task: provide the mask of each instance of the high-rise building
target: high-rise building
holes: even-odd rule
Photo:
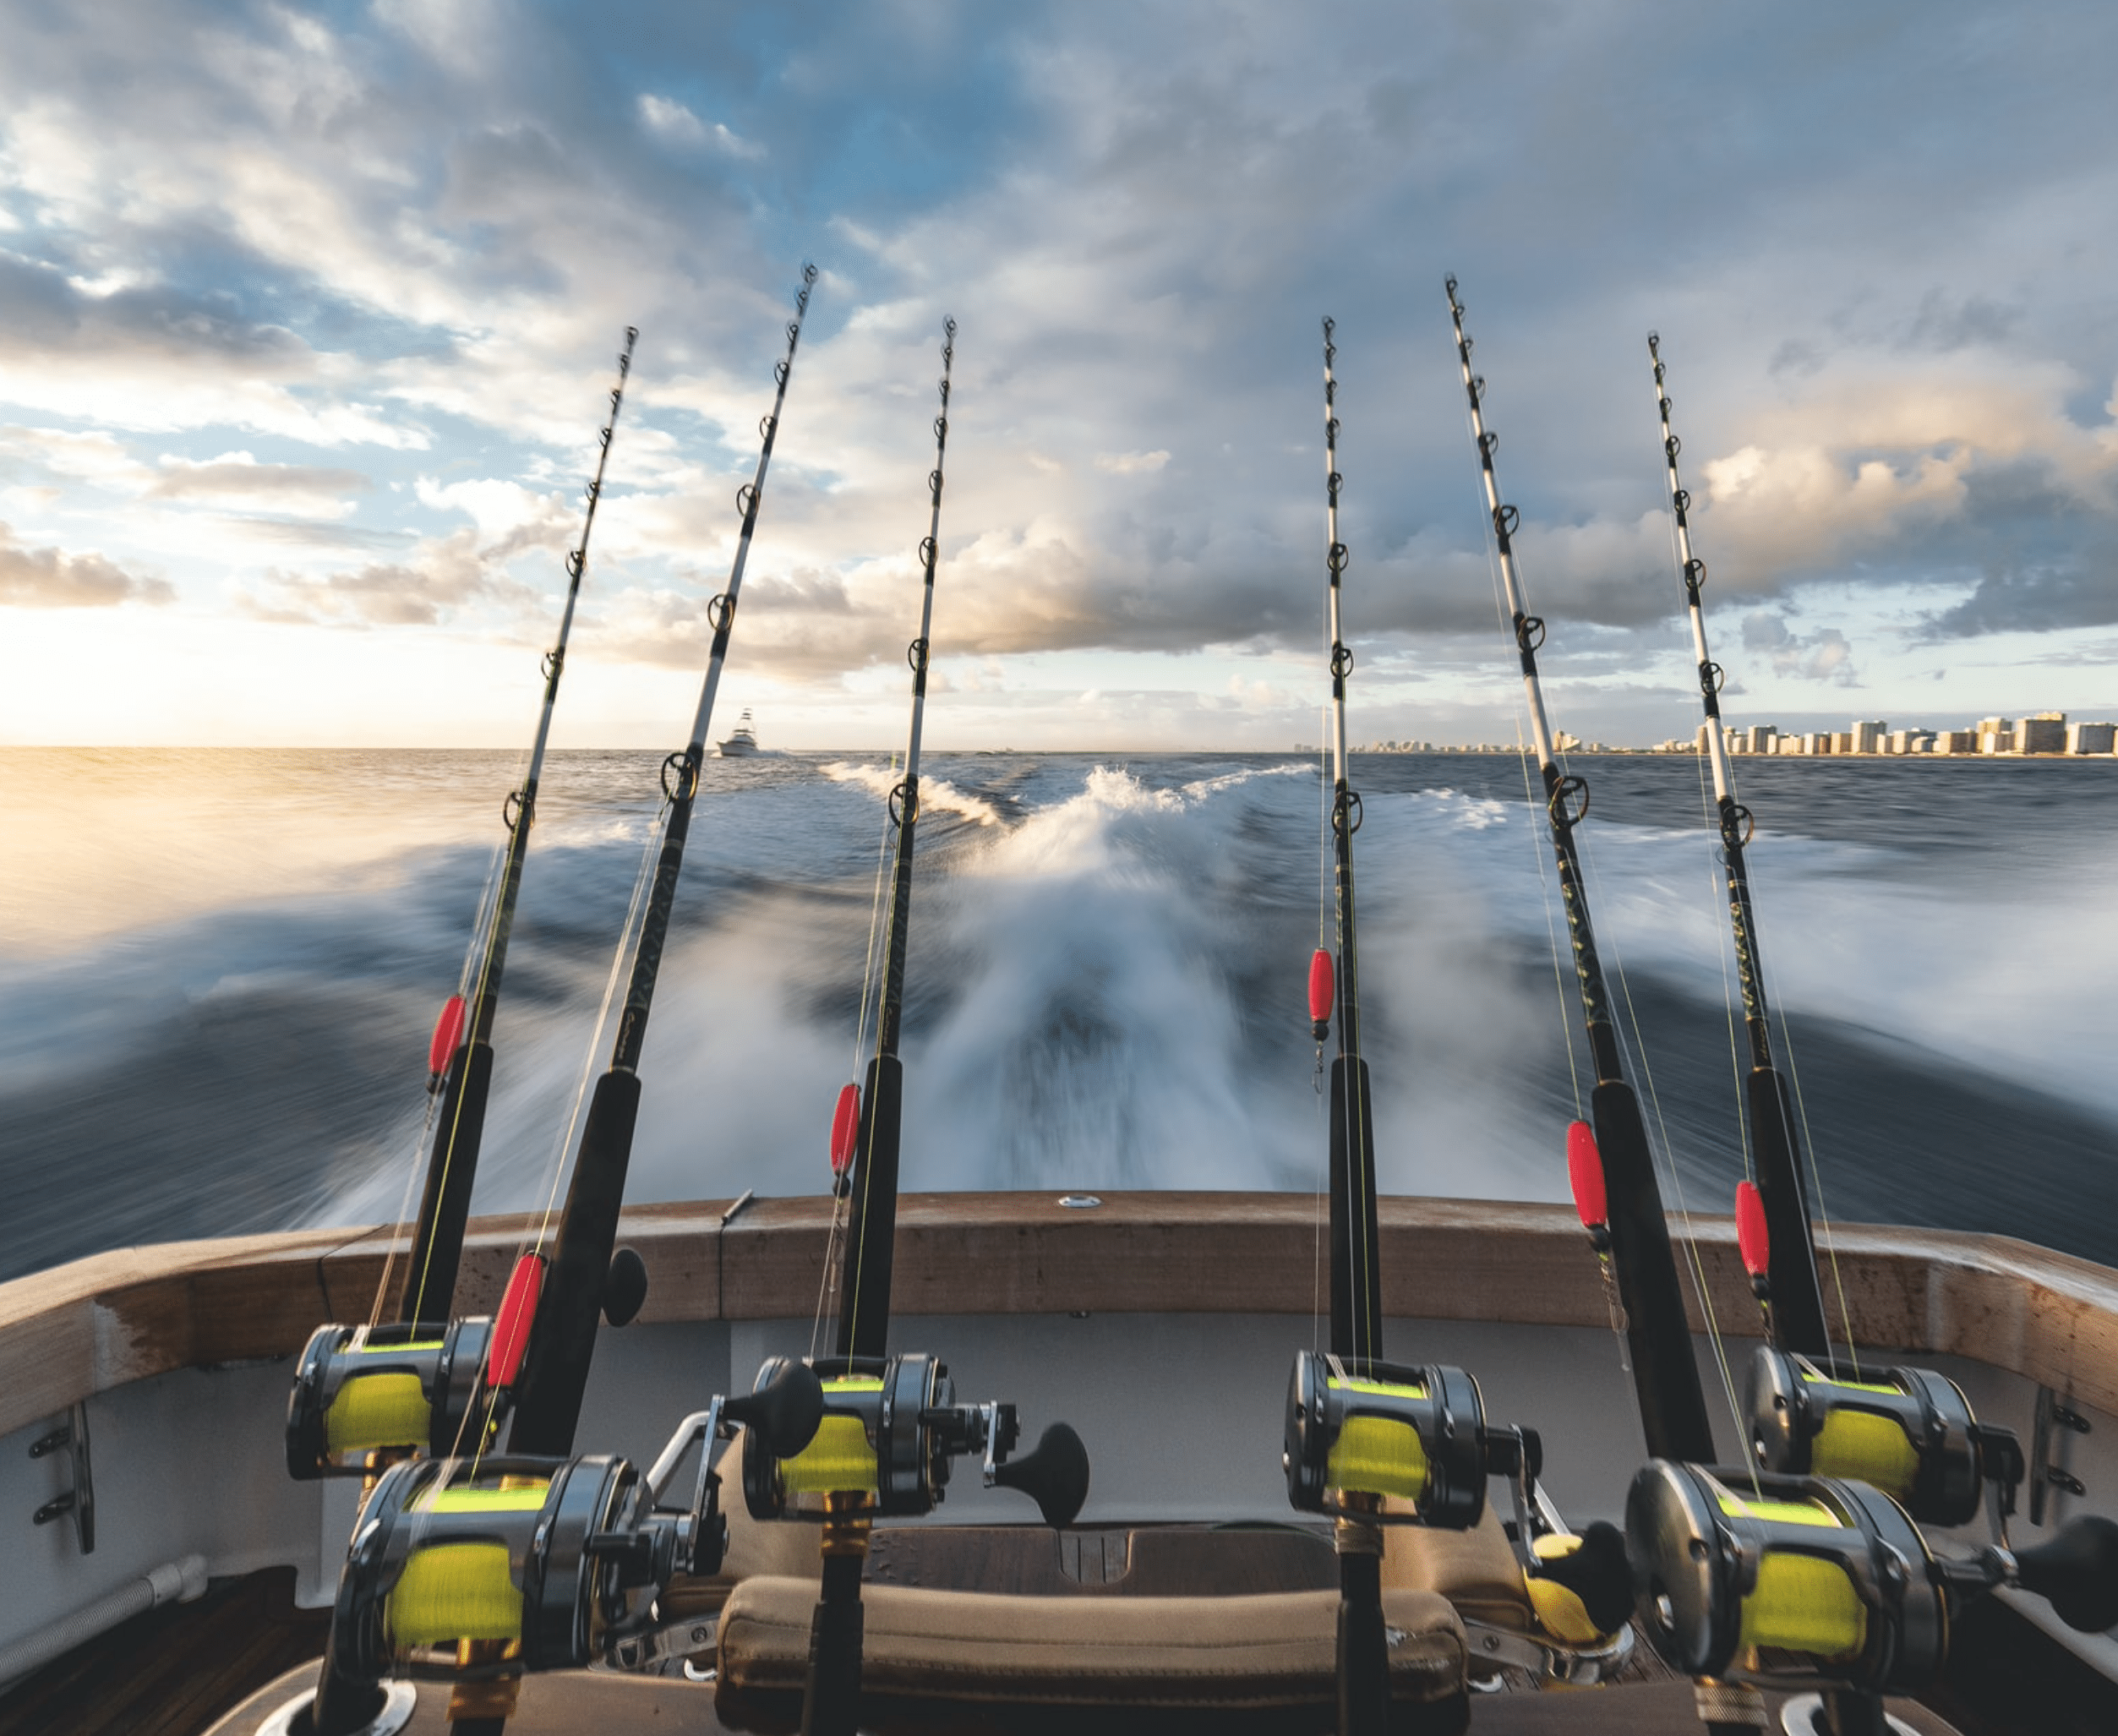
[[[1749,731],[1749,752],[1767,755],[1775,751],[1775,743],[1778,734],[1777,727],[1768,723],[1752,725]]]
[[[2065,751],[2071,755],[2110,754],[2118,745],[2118,726],[2108,722],[2077,722],[2066,726]]]
[[[1851,751],[1869,755],[1883,751],[1883,739],[1887,731],[1887,723],[1882,720],[1864,721],[1856,720],[1852,726],[1853,744]]]
[[[2045,712],[2022,718],[2017,733],[2017,751],[2023,754],[2060,753],[2066,751],[2066,717],[2064,712]]]

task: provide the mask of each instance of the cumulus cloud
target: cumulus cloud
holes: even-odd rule
[[[1748,615],[1743,622],[1742,641],[1746,650],[1764,653],[1774,674],[1808,681],[1849,687],[1861,685],[1851,658],[1851,647],[1842,629],[1826,627],[1804,636],[1794,632],[1777,615],[1762,613]]]
[[[113,30],[61,8],[21,8],[0,74],[0,401],[67,429],[43,459],[3,448],[25,540],[63,549],[90,503],[133,497],[96,539],[120,569],[217,505],[259,516],[233,540],[243,605],[325,622],[517,625],[510,563],[570,542],[618,333],[642,330],[597,541],[614,565],[585,600],[610,656],[691,663],[701,602],[723,582],[800,253],[826,256],[779,442],[745,607],[745,653],[821,684],[903,653],[943,317],[960,317],[936,643],[980,658],[1100,650],[1314,649],[1324,588],[1319,314],[1336,317],[1349,631],[1468,669],[1498,654],[1489,555],[1438,279],[1462,273],[1531,603],[1586,668],[1635,669],[1679,609],[1641,336],[1654,323],[1670,341],[1695,532],[1715,585],[1787,634],[1752,648],[1790,680],[1873,679],[1907,629],[1954,637],[2118,618],[2118,434],[2107,387],[2118,363],[2078,289],[2115,263],[2098,217],[2118,194],[2118,128],[2093,69],[2118,50],[2118,17],[2072,1],[2000,38],[1967,0],[1887,24],[1850,57],[1837,8],[1793,0],[1770,39],[1709,10],[1676,30],[1647,1],[1437,0],[1411,28],[1401,7],[1353,0],[1329,30],[1269,4],[861,8],[792,42],[762,5],[665,10],[647,52],[603,51],[599,19],[499,0],[402,0],[321,14],[170,0]],[[1695,199],[1673,228],[1665,152],[1685,137]],[[1504,48],[1518,124],[1494,132],[1486,66]],[[1848,598],[1833,630],[1793,632],[1815,586]],[[1906,69],[1886,94],[1845,82],[1882,56]],[[217,548],[182,575],[204,595],[227,584]]]
[[[288,513],[298,516],[335,517],[352,511],[354,504],[348,496],[369,492],[373,484],[363,472],[344,469],[259,461],[248,452],[236,451],[201,461],[167,456],[161,461],[161,474],[147,491],[148,498],[177,500],[202,499],[220,504]]]
[[[106,608],[130,602],[166,603],[174,599],[172,587],[161,579],[137,577],[97,554],[71,554],[56,547],[30,549],[19,545],[8,525],[0,522],[0,606],[40,608]]]
[[[434,625],[476,603],[497,602],[512,615],[537,607],[539,593],[510,576],[507,564],[523,554],[564,548],[573,527],[557,500],[505,483],[468,483],[445,487],[422,484],[435,502],[469,512],[478,522],[420,542],[401,560],[373,562],[353,570],[314,575],[274,568],[256,589],[238,597],[238,607],[253,616],[282,622],[381,626]]]
[[[690,146],[711,145],[730,156],[747,161],[761,160],[767,153],[761,145],[740,137],[723,123],[707,124],[683,103],[656,95],[645,93],[639,98],[638,107],[642,123],[652,132],[670,142]]]

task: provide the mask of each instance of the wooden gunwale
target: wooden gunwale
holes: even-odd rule
[[[1097,1209],[1066,1210],[1050,1193],[907,1195],[898,1215],[895,1311],[902,1314],[1183,1313],[1309,1313],[1314,1309],[1316,1202],[1295,1194],[1157,1193],[1109,1193]],[[292,1354],[319,1323],[366,1318],[385,1255],[406,1238],[390,1229],[312,1231],[121,1249],[0,1286],[0,1434],[29,1425],[96,1393],[177,1368]],[[1919,1229],[1839,1225],[1831,1240],[1856,1337],[1863,1345],[1920,1356],[1951,1354],[2010,1370],[2107,1411],[2118,1411],[2118,1272],[2009,1238]],[[1574,1214],[1564,1206],[1396,1197],[1380,1201],[1385,1313],[1392,1318],[1598,1327],[1608,1319],[1602,1284]],[[723,1227],[724,1200],[642,1206],[626,1212],[621,1236],[648,1265],[647,1322],[805,1317],[813,1307],[830,1215],[827,1198],[757,1199]],[[1722,1330],[1754,1337],[1758,1318],[1728,1217],[1694,1217],[1689,1225]],[[483,1218],[473,1224],[463,1264],[464,1296],[473,1308],[495,1305],[528,1218]],[[1694,1330],[1704,1329],[1695,1283],[1686,1279]]]

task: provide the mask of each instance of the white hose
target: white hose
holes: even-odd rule
[[[205,1593],[208,1575],[205,1557],[193,1554],[156,1568],[123,1584],[76,1612],[0,1649],[0,1686],[7,1685],[134,1616],[167,1602],[192,1602]]]

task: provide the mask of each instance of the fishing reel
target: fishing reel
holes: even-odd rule
[[[371,1455],[422,1453],[439,1457],[479,1451],[490,1443],[506,1410],[506,1387],[494,1380],[490,1357],[494,1322],[486,1317],[452,1320],[445,1327],[415,1324],[366,1326],[324,1325],[311,1336],[298,1363],[287,1410],[287,1460],[290,1475],[297,1480],[372,1474]]]
[[[1774,1473],[1857,1479],[1893,1496],[1917,1522],[1946,1526],[1964,1526],[1975,1518],[1990,1485],[1995,1533],[2001,1538],[2025,1470],[2022,1447],[2010,1430],[1979,1424],[1959,1386],[1935,1372],[1910,1368],[1859,1371],[1832,1359],[1805,1357],[1761,1346],[1752,1358],[1745,1404],[1754,1455],[1760,1468]]]
[[[1291,1504],[1300,1511],[1463,1531],[1477,1524],[1484,1513],[1487,1477],[1492,1474],[1520,1475],[1524,1470],[1525,1438],[1519,1430],[1488,1430],[1480,1389],[1468,1372],[1446,1365],[1409,1366],[1372,1362],[1366,1374],[1354,1376],[1338,1357],[1304,1351],[1297,1355],[1288,1395],[1283,1462]],[[1376,1498],[1395,1495],[1411,1503],[1411,1511],[1377,1511],[1363,1501],[1347,1505],[1348,1494]]]
[[[424,1454],[436,1458],[480,1454],[491,1444],[508,1409],[524,1359],[546,1269],[543,1257],[531,1253],[517,1261],[496,1315],[455,1319],[444,1325],[411,1323],[352,1327],[328,1324],[314,1332],[300,1358],[288,1405],[286,1448],[289,1473],[296,1480],[373,1474],[383,1460]]]
[[[1536,1430],[1488,1423],[1477,1380],[1465,1370],[1447,1365],[1407,1366],[1372,1362],[1364,1375],[1354,1376],[1337,1357],[1304,1351],[1296,1357],[1288,1399],[1283,1460],[1291,1504],[1299,1510],[1370,1522],[1468,1531],[1484,1517],[1488,1477],[1507,1478],[1515,1510],[1509,1537],[1529,1602],[1543,1629],[1573,1650],[1563,1653],[1496,1630],[1488,1638],[1512,1662],[1562,1679],[1591,1680],[1629,1654],[1632,1586],[1624,1538],[1613,1526],[1598,1522],[1577,1537],[1567,1530],[1538,1486],[1542,1447]],[[1390,1508],[1384,1497],[1397,1497],[1410,1507]]]
[[[1640,1618],[1658,1653],[1678,1671],[1697,1676],[1739,1675],[1881,1695],[1913,1692],[1933,1679],[1945,1662],[1953,1610],[1967,1597],[2010,1585],[2044,1596],[2068,1624],[2092,1632],[2118,1621],[2118,1525],[2099,1518],[2078,1520],[2050,1543],[2017,1554],[1995,1545],[1969,1559],[1937,1559],[1906,1511],[1881,1491],[1845,1479],[1765,1476],[1733,1487],[1699,1467],[1656,1460],[1637,1475],[1627,1499],[1626,1530]]]
[[[757,1433],[745,1438],[741,1476],[747,1507],[753,1518],[823,1520],[840,1516],[849,1498],[878,1517],[917,1516],[931,1511],[943,1501],[953,1458],[980,1456],[985,1486],[1017,1488],[1034,1499],[1048,1526],[1070,1524],[1087,1499],[1090,1466],[1078,1434],[1064,1422],[1050,1425],[1032,1452],[1009,1460],[1020,1433],[1015,1406],[991,1401],[959,1406],[946,1366],[926,1354],[904,1354],[889,1358],[831,1358],[805,1364],[774,1357],[761,1364],[759,1387],[783,1379],[789,1368],[812,1368],[821,1383],[822,1418],[812,1439],[796,1453]]]
[[[657,1601],[676,1577],[718,1572],[728,1548],[717,1460],[740,1425],[785,1455],[798,1456],[813,1437],[823,1408],[816,1380],[803,1365],[789,1365],[766,1388],[742,1398],[716,1397],[707,1409],[686,1418],[645,1477],[625,1458],[595,1455],[567,1460],[521,1457],[405,1460],[380,1478],[348,1553],[334,1616],[332,1649],[339,1670],[353,1681],[407,1674],[464,1680],[587,1666],[652,1628]],[[696,1444],[699,1466],[688,1508],[664,1509],[661,1498]]]

